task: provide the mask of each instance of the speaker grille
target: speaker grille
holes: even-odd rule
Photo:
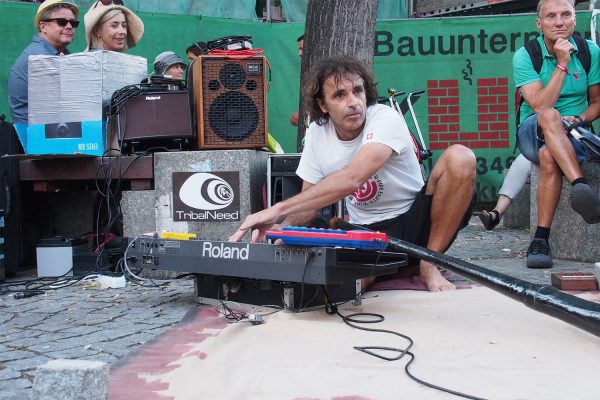
[[[258,122],[258,110],[251,98],[239,92],[231,91],[222,94],[216,98],[209,108],[209,124],[220,138],[227,141],[241,141],[247,139],[256,129]]]
[[[220,81],[226,89],[234,90],[239,89],[244,83],[246,76],[243,68],[240,64],[228,63],[221,67],[219,73]]]
[[[153,91],[132,97],[127,100],[119,114],[120,138],[125,141],[164,138],[192,138],[194,133],[191,127],[190,107],[189,94],[187,90],[177,91]]]
[[[258,148],[267,145],[265,78],[265,59],[262,55],[243,59],[232,59],[221,56],[212,56],[208,55],[200,57],[198,62],[194,63],[194,93],[198,117],[198,145],[199,149],[210,148]]]

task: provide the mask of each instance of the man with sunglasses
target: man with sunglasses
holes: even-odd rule
[[[75,30],[79,24],[78,18],[79,10],[76,5],[60,0],[46,0],[39,7],[34,20],[34,26],[38,29],[39,33],[23,51],[17,59],[10,72],[8,84],[8,99],[13,123],[20,123],[27,124],[28,120],[28,59],[30,55],[61,55],[68,54],[67,46],[74,40]]]

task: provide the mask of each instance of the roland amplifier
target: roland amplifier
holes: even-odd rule
[[[119,137],[122,142],[122,153],[140,153],[152,148],[161,148],[167,151],[192,149],[195,143],[191,120],[189,93],[187,90],[177,90],[171,91],[166,90],[162,91],[152,91],[128,98],[118,114],[118,125]]]
[[[199,149],[223,149],[260,148],[267,145],[266,85],[265,78],[266,59],[262,55],[240,59],[230,58],[223,56],[202,55],[193,65],[193,86],[197,115],[197,141]]]

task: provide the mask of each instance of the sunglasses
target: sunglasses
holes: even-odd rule
[[[78,27],[80,23],[80,21],[74,19],[56,18],[48,18],[50,19],[45,19],[41,21],[44,22],[50,22],[54,21],[55,22],[61,27],[66,27],[68,23],[69,24],[74,28]]]
[[[107,0],[101,1],[103,0],[99,0],[93,5],[95,6],[91,9],[95,9],[99,3],[102,3],[104,5],[112,5],[110,4],[119,5],[123,5],[123,1],[121,0],[113,0],[111,1]]]

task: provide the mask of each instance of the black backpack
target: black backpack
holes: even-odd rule
[[[573,34],[572,37],[577,46],[578,52],[577,56],[587,75],[588,75],[591,67],[591,56],[587,42],[584,38],[577,34]],[[525,48],[531,59],[535,71],[539,74],[541,70],[542,62],[542,57],[541,46],[536,38],[525,43]],[[516,90],[515,98],[518,99],[516,111],[516,125],[518,130],[520,116],[520,110],[524,99],[521,95],[518,87]]]

